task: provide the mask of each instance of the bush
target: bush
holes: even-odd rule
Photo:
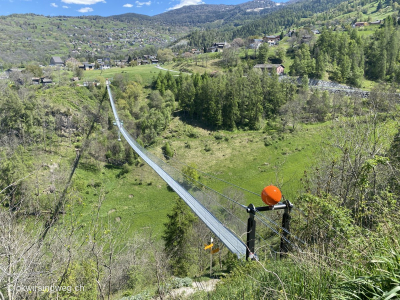
[[[151,297],[149,292],[148,291],[144,291],[146,292],[143,292],[139,294],[131,296],[121,298],[120,300],[149,300],[153,298]]]
[[[220,133],[216,133],[214,136],[215,139],[218,140],[222,140],[224,137],[225,136]]]
[[[168,142],[166,142],[164,146],[162,148],[164,156],[168,159],[172,157],[173,157],[174,153],[174,152],[172,148]]]
[[[210,146],[208,145],[210,144],[206,144],[204,149],[206,152],[210,152],[212,150]]]
[[[189,127],[188,129],[187,127],[186,134],[189,138],[199,138],[199,133],[196,131],[191,127]]]
[[[173,278],[170,284],[170,288],[173,289],[175,289],[183,287],[190,287],[192,284],[192,279],[188,277],[182,278],[177,277]]]
[[[271,145],[272,145],[272,141],[271,137],[267,136],[265,137],[264,138],[264,145],[267,147]]]

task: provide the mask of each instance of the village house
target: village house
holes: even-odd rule
[[[280,64],[257,64],[253,67],[262,71],[266,71],[267,70],[270,75],[272,72],[276,72],[278,76],[279,75],[284,75],[284,66]]]
[[[280,36],[278,35],[273,35],[271,36],[265,36],[263,39],[265,43],[267,43],[271,46],[276,45],[278,44],[280,40]]]
[[[219,52],[223,52],[223,49],[228,48],[230,45],[228,43],[224,42],[222,43],[215,43],[214,42],[213,47],[216,47],[216,51]]]
[[[368,22],[355,22],[353,25],[353,27],[359,28],[361,27],[368,26]]]
[[[84,61],[83,65],[81,65],[78,67],[84,70],[93,70],[95,69],[95,65],[91,63],[85,62]]]
[[[50,61],[50,65],[53,66],[63,66],[64,64],[63,60],[60,57],[54,56],[52,57],[51,57]]]
[[[41,78],[41,82],[43,86],[49,85],[54,83],[53,82],[51,79],[47,78]]]

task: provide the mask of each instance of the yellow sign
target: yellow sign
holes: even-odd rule
[[[204,250],[211,249],[209,248],[213,247],[213,243],[212,243],[209,245],[205,246]]]
[[[217,249],[211,250],[211,254],[214,254],[219,252],[219,248],[215,248]]]

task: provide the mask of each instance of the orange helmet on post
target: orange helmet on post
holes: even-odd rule
[[[280,202],[282,195],[281,191],[275,186],[271,185],[270,185],[266,187],[265,187],[262,192],[261,195],[262,201],[266,204],[270,206],[272,206]]]

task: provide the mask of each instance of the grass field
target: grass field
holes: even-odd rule
[[[302,190],[301,177],[315,162],[320,150],[317,146],[324,138],[328,124],[311,125],[305,126],[290,134],[276,135],[270,146],[264,146],[264,139],[268,134],[258,131],[221,131],[217,133],[225,138],[220,140],[214,137],[215,133],[200,127],[194,127],[190,130],[198,133],[198,138],[189,138],[185,133],[189,126],[176,117],[164,134],[153,147],[148,149],[162,159],[161,146],[168,140],[176,151],[176,159],[186,164],[194,163],[200,170],[259,194],[264,187],[272,183],[280,187],[285,197],[293,201]],[[84,206],[80,208],[80,223],[89,223],[97,206],[100,194],[105,192],[105,198],[100,211],[100,216],[104,221],[122,225],[126,229],[128,234],[149,228],[157,235],[161,234],[169,212],[177,195],[173,192],[168,191],[166,183],[145,163],[137,167],[133,167],[129,173],[117,178],[122,169],[104,166],[97,174],[79,167],[74,178],[84,186]],[[229,186],[225,183],[200,174],[202,182],[220,192],[225,192]],[[260,197],[248,193],[244,193],[246,204],[253,203],[258,206],[262,205]],[[207,144],[211,151],[204,150]],[[186,148],[189,142],[190,149]]]
[[[152,81],[153,77],[156,77],[160,71],[164,73],[166,71],[158,69],[155,65],[144,65],[142,66],[130,67],[126,67],[122,68],[116,67],[110,68],[112,69],[102,70],[84,71],[83,81],[89,81],[97,79],[98,77],[109,78],[113,78],[117,74],[122,74],[127,76],[129,80],[136,80],[139,76],[145,85],[149,85]]]

